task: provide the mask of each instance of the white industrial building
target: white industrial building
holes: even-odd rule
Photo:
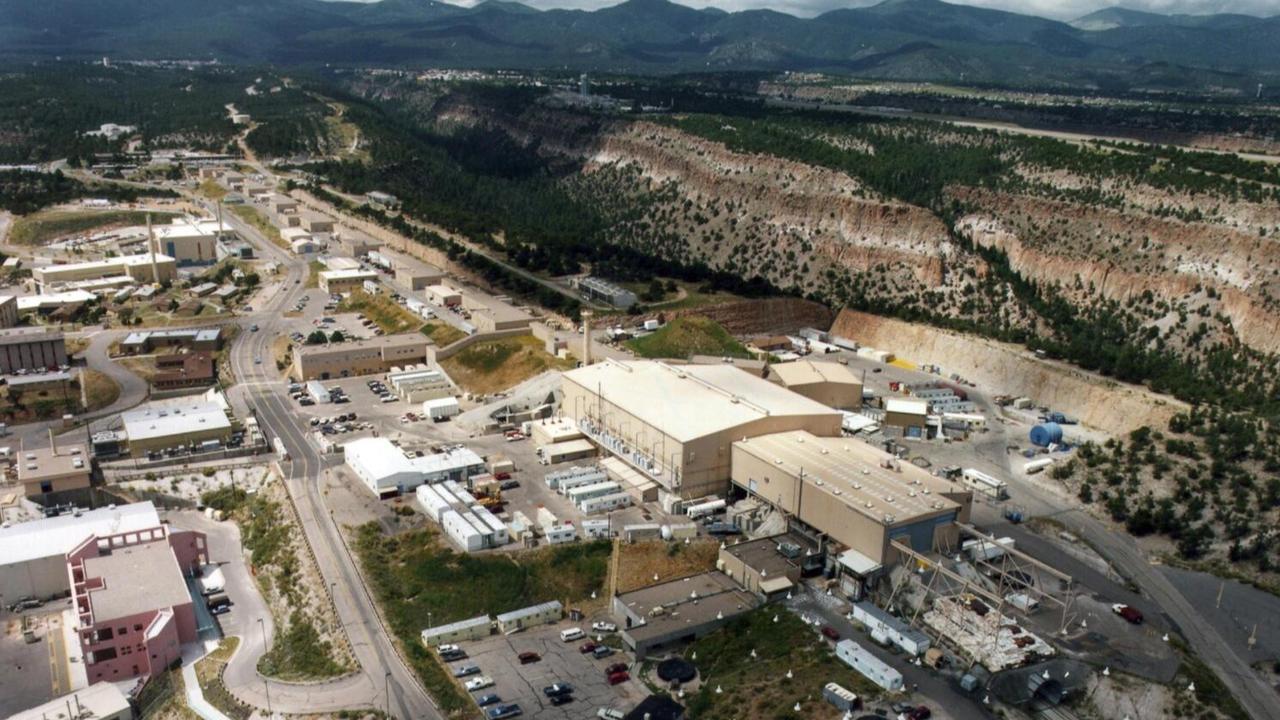
[[[576,466],[550,472],[545,474],[544,480],[550,489],[562,492],[570,488],[604,481],[608,479],[606,472],[600,466]]]
[[[53,699],[40,705],[10,715],[6,720],[132,720],[135,716],[133,709],[128,697],[114,682],[101,681],[87,687]]]
[[[120,417],[129,446],[130,453],[136,457],[147,452],[186,447],[197,447],[207,443],[226,443],[232,432],[232,426],[224,403],[205,399],[180,398],[164,402],[155,402],[136,410],[121,413]]]
[[[461,410],[459,403],[456,397],[448,396],[423,401],[422,406],[422,415],[434,421],[446,420],[459,414]]]
[[[343,445],[346,463],[356,476],[378,497],[411,491],[425,483],[438,483],[448,480],[465,481],[471,476],[487,472],[483,459],[470,449],[458,447],[442,453],[412,458],[385,438],[362,438]]]
[[[7,604],[24,597],[48,598],[65,594],[70,590],[66,555],[88,538],[94,536],[107,536],[158,527],[161,523],[155,506],[150,502],[141,502],[68,514],[21,523],[0,529],[0,596]]]

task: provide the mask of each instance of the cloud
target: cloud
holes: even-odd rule
[[[1041,16],[1062,20],[1070,20],[1097,10],[1118,5],[1130,9],[1169,14],[1182,14],[1240,13],[1266,17],[1280,14],[1280,0],[947,0],[951,2]],[[675,0],[694,7],[714,7],[729,11],[752,9],[771,9],[800,16],[812,16],[834,9],[875,5],[879,0]],[[526,4],[543,9],[558,8],[593,9],[615,4],[620,0],[523,0]]]

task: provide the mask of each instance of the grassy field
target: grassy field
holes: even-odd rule
[[[224,638],[218,649],[210,653],[196,663],[196,675],[205,699],[232,720],[246,720],[252,715],[253,709],[239,702],[228,690],[222,680],[222,673],[226,665],[234,654],[240,642],[240,638],[233,636]]]
[[[62,237],[117,226],[137,225],[145,223],[147,213],[139,211],[106,210],[102,211],[82,210],[46,210],[18,218],[14,221],[10,235],[11,243],[22,245],[40,245]],[[165,224],[171,221],[172,214],[152,213],[153,223]]]
[[[269,241],[287,251],[293,250],[281,235],[279,229],[269,222],[265,216],[255,208],[245,205],[233,205],[229,207],[230,211],[262,233]]]
[[[308,265],[309,273],[308,278],[304,287],[311,288],[315,288],[319,287],[319,273],[326,270],[326,265],[322,262],[318,260],[312,260]]]
[[[444,347],[466,336],[464,332],[446,323],[437,321],[429,322],[420,329],[423,334],[427,336],[439,347]]]
[[[612,546],[607,541],[551,547],[508,555],[463,555],[448,549],[433,530],[416,530],[388,537],[376,522],[357,527],[353,544],[368,582],[420,679],[447,715],[467,717],[475,708],[447,674],[437,659],[420,643],[420,633],[429,623],[444,624],[485,613],[496,614],[555,599],[570,604],[588,598],[592,592],[602,595]]]
[[[833,649],[817,633],[789,611],[775,606],[766,606],[746,615],[693,643],[684,653],[685,658],[692,658],[700,673],[701,687],[686,705],[690,720],[733,720],[737,718],[769,718],[777,720],[804,720],[838,715],[822,698],[823,685],[835,681],[865,700],[880,696],[880,689],[835,657]]]
[[[90,341],[86,338],[68,338],[65,340],[66,346],[66,352],[68,357],[73,357],[88,348]]]
[[[119,398],[120,392],[120,386],[115,380],[103,373],[93,369],[86,368],[81,370],[81,381],[86,384],[85,394],[89,411],[94,411],[109,406]]]
[[[213,180],[205,180],[198,185],[197,192],[201,195],[215,201],[221,200],[229,193],[226,189]]]
[[[354,291],[341,301],[338,307],[338,312],[357,312],[362,313],[386,334],[393,334],[412,331],[420,327],[422,323],[422,318],[401,306],[385,294],[371,295],[362,291]]]
[[[657,540],[619,545],[615,592],[627,592],[655,584],[654,575],[658,576],[657,582],[663,582],[714,569],[719,550],[719,541],[705,538],[686,545],[681,542],[672,542]]]
[[[745,358],[750,357],[750,353],[721,326],[708,318],[697,316],[676,318],[651,334],[627,341],[625,345],[642,358],[688,358],[693,355],[704,355]]]
[[[462,387],[472,392],[487,394],[508,389],[529,378],[549,369],[563,370],[573,368],[573,360],[562,360],[546,353],[542,342],[530,335],[523,335],[509,338],[480,342],[441,362],[447,373]]]

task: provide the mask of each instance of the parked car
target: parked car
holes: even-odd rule
[[[907,714],[908,720],[928,720],[931,716],[931,711],[927,706],[921,705],[910,710]]]
[[[589,641],[579,646],[579,653],[585,654],[593,652],[599,645],[593,641]]]
[[[574,697],[570,694],[553,695],[550,699],[550,703],[554,706],[561,706],[572,702]]]
[[[516,703],[499,705],[489,709],[487,713],[488,720],[503,720],[522,715],[522,708]]]
[[[580,628],[575,627],[560,631],[559,635],[562,642],[570,642],[578,640],[584,637],[584,634]]]
[[[626,663],[619,662],[610,665],[606,668],[605,673],[606,676],[621,672],[625,672],[629,669]]]
[[[1112,605],[1113,612],[1132,624],[1141,624],[1144,619],[1142,612],[1131,606],[1124,604],[1117,603]]]
[[[468,654],[464,651],[455,647],[454,649],[440,652],[439,655],[442,660],[446,662],[451,662],[466,659]]]
[[[488,676],[481,676],[467,681],[464,685],[465,689],[469,692],[472,692],[484,689],[494,685],[494,680]]]
[[[606,645],[599,645],[592,651],[592,655],[597,659],[602,659],[610,656],[614,654],[614,649]]]
[[[476,665],[469,664],[454,669],[454,678],[462,678],[477,674],[480,672],[480,668]]]
[[[592,630],[595,632],[610,633],[617,632],[618,628],[615,623],[599,621],[592,624]]]
[[[562,694],[571,694],[574,690],[572,686],[566,683],[555,683],[543,688],[544,695],[551,697]]]
[[[498,695],[490,693],[479,697],[476,701],[478,706],[483,707],[500,703],[501,699]]]
[[[540,661],[541,657],[538,653],[530,651],[519,653],[518,657],[520,664],[525,665],[535,663]]]
[[[629,680],[630,678],[629,673],[625,672],[621,672],[612,674],[607,677],[607,681],[608,685],[613,686],[620,684]]]
[[[624,720],[625,714],[620,710],[609,708],[600,708],[597,712],[596,717],[602,720]]]
[[[821,631],[822,635],[833,641],[837,641],[840,639],[840,635],[835,629],[830,626],[822,626]]]

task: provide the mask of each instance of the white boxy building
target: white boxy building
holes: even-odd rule
[[[447,480],[464,481],[471,476],[486,472],[484,460],[468,448],[455,448],[443,453],[411,458],[385,438],[362,438],[343,445],[346,463],[356,476],[378,497],[411,491],[425,483],[436,484]]]
[[[608,477],[604,469],[598,466],[576,466],[550,472],[545,474],[543,478],[550,489],[562,492],[569,488],[605,481]]]
[[[501,614],[496,617],[496,623],[500,633],[509,634],[534,626],[558,622],[561,618],[563,613],[563,605],[558,601],[551,601],[546,603],[539,604]]]
[[[852,613],[853,619],[864,625],[873,636],[883,637],[909,655],[918,656],[928,650],[931,644],[929,638],[923,633],[910,627],[900,619],[871,603],[863,601],[854,603]]]
[[[439,524],[449,538],[467,553],[502,546],[511,541],[507,527],[487,509],[477,504],[474,497],[454,481],[446,481],[437,485],[425,484],[418,486],[415,492],[416,499],[426,515]]]
[[[483,639],[490,634],[493,622],[489,615],[483,615],[468,619],[424,629],[421,633],[421,641],[428,647],[434,647],[444,644]]]
[[[903,678],[901,673],[880,660],[856,642],[845,638],[836,644],[836,654],[838,658],[880,687],[892,693],[903,689]]]
[[[590,499],[621,492],[621,486],[615,481],[606,481],[583,485],[567,490],[565,494],[571,502],[580,507],[583,502]]]
[[[579,508],[583,513],[588,515],[600,513],[620,508],[629,507],[632,503],[632,496],[625,492],[616,492],[583,500],[578,504]]]

